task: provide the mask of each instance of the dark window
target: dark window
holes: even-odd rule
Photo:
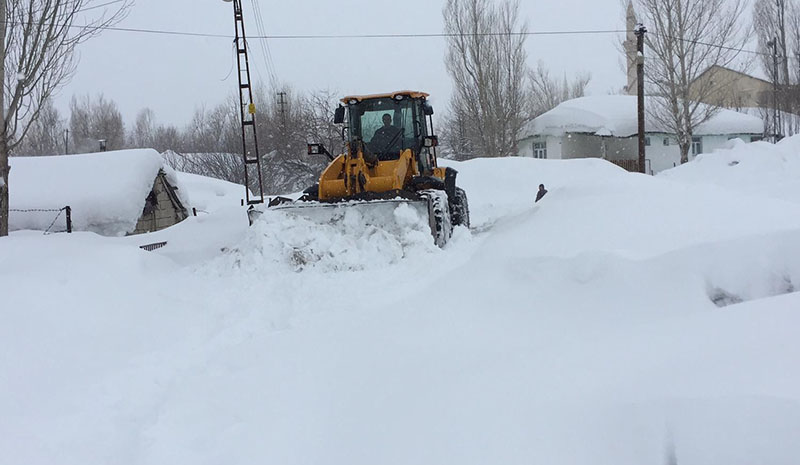
[[[533,142],[533,150],[534,158],[545,159],[547,158],[546,142]]]
[[[702,139],[701,137],[692,137],[692,154],[695,156],[702,153],[703,152]]]
[[[651,144],[651,142],[650,137],[645,137],[645,146],[650,146]]]

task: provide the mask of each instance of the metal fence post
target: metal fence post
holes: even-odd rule
[[[72,233],[72,224],[71,213],[71,209],[70,205],[65,207],[66,215],[66,221],[67,233]]]

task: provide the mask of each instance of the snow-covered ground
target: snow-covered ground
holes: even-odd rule
[[[315,227],[305,219],[269,211],[251,228],[234,192],[210,195],[183,179],[193,201],[211,205],[200,215],[154,235],[111,239],[88,233],[49,235],[20,232],[0,241],[0,464],[518,464],[666,464],[671,453],[679,464],[796,464],[800,453],[800,292],[800,156],[800,138],[789,138],[777,146],[751,144],[708,155],[656,177],[628,173],[602,160],[483,159],[452,163],[470,199],[473,229],[458,228],[445,250],[432,247],[413,211],[394,211],[395,220],[406,225],[405,233],[360,226],[365,217],[351,214],[344,229]],[[167,239],[167,247],[144,253],[137,245]],[[539,182],[550,190],[542,202],[532,203]]]

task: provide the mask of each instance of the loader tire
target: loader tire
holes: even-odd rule
[[[451,199],[449,199],[450,215],[453,226],[464,226],[468,228],[470,227],[469,207],[466,193],[463,189],[456,187],[455,190],[455,196]]]
[[[421,197],[427,200],[429,219],[429,223],[434,242],[439,247],[443,247],[448,241],[452,233],[452,226],[449,207],[446,194],[441,190],[430,189],[419,192]]]

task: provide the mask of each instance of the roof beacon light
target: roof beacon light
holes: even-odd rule
[[[396,100],[399,101],[403,100],[405,96],[401,94],[398,94],[394,96],[395,101]]]

